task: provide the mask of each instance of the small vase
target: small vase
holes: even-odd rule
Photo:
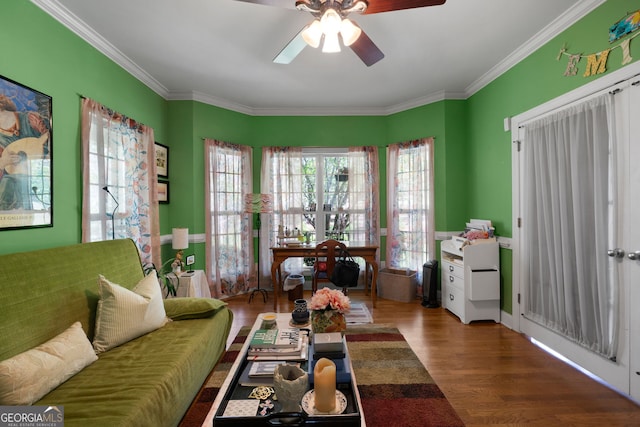
[[[311,325],[313,333],[344,332],[347,327],[345,315],[335,310],[313,310],[311,313]]]
[[[292,365],[284,364],[276,367],[274,374],[274,388],[278,401],[281,406],[281,412],[301,412],[300,403],[309,386],[308,374],[300,368]]]
[[[307,306],[307,301],[304,299],[296,299],[294,302],[294,309],[292,313],[292,319],[295,324],[307,324],[310,315]]]

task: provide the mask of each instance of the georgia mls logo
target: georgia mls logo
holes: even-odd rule
[[[64,427],[64,407],[60,406],[0,406],[0,427]]]

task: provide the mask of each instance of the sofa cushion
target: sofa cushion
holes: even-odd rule
[[[65,331],[48,341],[32,349],[0,362],[0,405],[31,405],[55,388],[98,359],[82,327],[80,322],[76,322]]]
[[[169,320],[166,316],[161,291],[156,273],[152,273],[145,277],[131,290],[111,282],[100,274],[98,282],[100,298],[98,302],[93,347],[98,354],[162,327]]]
[[[220,309],[227,306],[227,303],[218,299],[208,298],[203,298],[188,297],[184,298],[174,298],[164,300],[164,306],[167,316],[173,320],[184,320],[211,317]]]
[[[99,360],[42,398],[36,405],[64,405],[65,427],[164,426],[177,426],[207,377],[224,351],[233,319],[232,312],[228,308],[220,310],[210,318],[170,322],[161,328],[101,354]]]

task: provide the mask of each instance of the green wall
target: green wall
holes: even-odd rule
[[[511,158],[511,133],[504,131],[503,118],[515,116],[594,80],[603,75],[584,77],[587,61],[584,57],[578,64],[578,73],[574,76],[564,76],[568,61],[567,55],[556,59],[563,46],[571,53],[593,54],[617,45],[621,40],[608,44],[608,28],[629,13],[637,9],[640,4],[636,2],[634,7],[626,0],[608,0],[599,7],[482,89],[467,100],[469,114],[467,122],[468,132],[467,156],[469,161],[467,178],[469,203],[467,216],[492,219],[499,235],[512,237]],[[511,250],[501,249],[502,309],[512,314],[512,269]],[[610,52],[607,64],[607,74],[622,67],[622,49],[616,48]],[[635,39],[630,44],[632,57],[636,60],[640,58],[640,39]]]
[[[204,234],[204,178],[203,137],[254,146],[254,187],[259,189],[261,147],[276,145],[327,146],[372,145],[380,147],[381,206],[386,206],[386,146],[391,143],[430,136],[435,136],[435,175],[436,231],[460,231],[469,217],[488,218],[495,223],[498,236],[512,237],[511,186],[511,135],[503,130],[503,118],[516,115],[591,81],[598,77],[583,77],[586,58],[578,64],[579,74],[572,77],[563,76],[568,58],[555,59],[564,44],[571,53],[595,53],[612,46],[608,42],[608,27],[634,9],[627,0],[608,0],[604,4],[466,100],[445,100],[387,116],[308,117],[292,116],[264,117],[246,115],[194,101],[167,101],[28,1],[3,2],[3,24],[0,28],[0,50],[6,54],[0,66],[0,74],[53,97],[53,122],[54,228],[0,231],[0,254],[24,251],[80,242],[81,233],[80,98],[86,96],[154,128],[157,141],[170,147],[170,204],[160,206],[162,235],[170,234],[172,227],[185,226],[194,234]],[[511,313],[512,262],[510,249],[501,249],[502,309]],[[607,65],[609,72],[621,68],[622,54],[619,48],[611,52]],[[197,255],[199,269],[204,265],[204,244],[198,243],[191,248]],[[631,57],[640,59],[640,40],[631,42]],[[386,210],[381,208],[381,226],[386,227]],[[163,250],[166,259],[173,252],[166,246]]]
[[[0,49],[4,54],[0,67],[1,75],[49,95],[53,100],[53,227],[21,230],[0,230],[0,253],[9,253],[76,243],[81,240],[81,192],[80,115],[81,96],[89,97],[154,128],[156,136],[161,141],[166,133],[167,102],[125,71],[31,3],[26,1],[9,1],[2,4],[3,23],[0,27]]]

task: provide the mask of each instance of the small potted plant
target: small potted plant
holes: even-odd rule
[[[175,259],[169,259],[162,265],[159,271],[154,264],[149,264],[144,267],[144,274],[147,275],[154,270],[156,272],[160,285],[162,289],[166,289],[166,293],[165,297],[170,295],[175,297],[177,294],[177,285],[174,285],[172,278],[166,275],[171,271],[166,271],[166,267],[171,263],[175,263]]]

